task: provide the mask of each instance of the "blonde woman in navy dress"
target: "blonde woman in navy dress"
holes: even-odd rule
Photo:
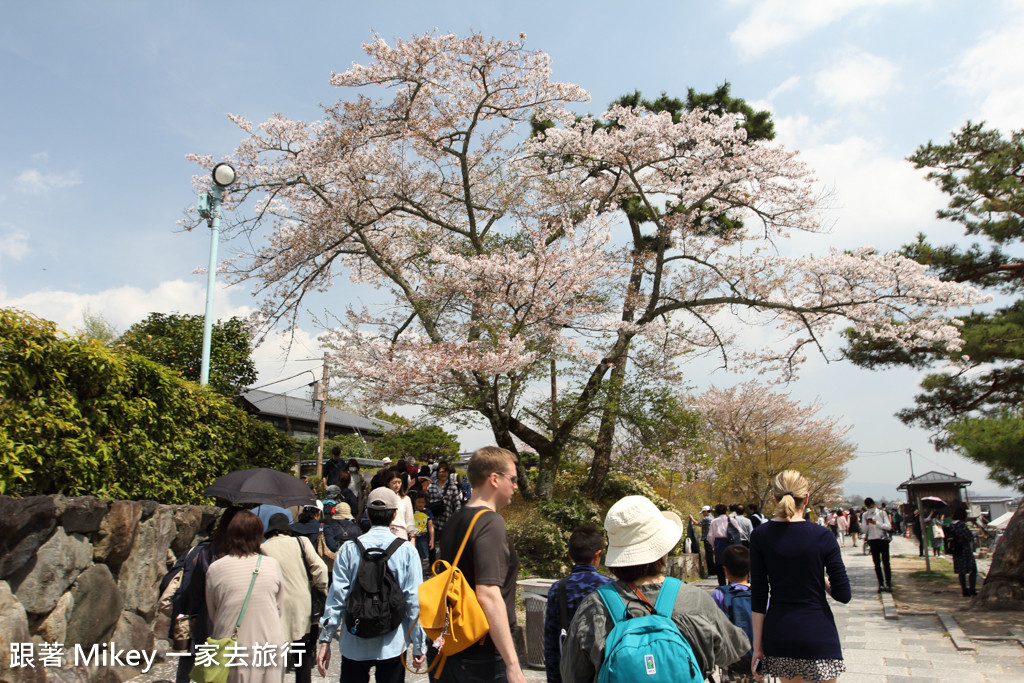
[[[750,538],[753,644],[752,660],[757,680],[763,679],[756,670],[759,660],[763,665],[760,674],[768,674],[792,683],[834,681],[845,669],[837,628],[825,594],[844,604],[851,600],[850,585],[836,539],[828,529],[804,520],[804,512],[809,496],[809,483],[799,472],[787,470],[776,476],[773,493],[778,504],[774,519],[757,527]]]

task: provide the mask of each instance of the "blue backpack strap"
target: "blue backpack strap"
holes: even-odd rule
[[[672,577],[667,577],[663,583],[655,603],[655,610],[657,614],[670,618],[672,617],[674,606],[679,589],[682,583],[678,578]]]
[[[613,627],[622,620],[621,616],[626,614],[626,606],[611,583],[599,587],[597,593],[602,600],[611,619]]]

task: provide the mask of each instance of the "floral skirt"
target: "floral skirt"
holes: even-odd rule
[[[776,677],[787,678],[803,677],[807,681],[828,681],[836,678],[845,671],[844,659],[800,659],[784,657],[765,656],[764,661],[765,673]]]

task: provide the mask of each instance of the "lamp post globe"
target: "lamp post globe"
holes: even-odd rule
[[[221,162],[212,169],[211,176],[214,184],[212,202],[209,213],[209,224],[211,228],[211,240],[209,266],[207,276],[206,310],[205,310],[200,379],[200,385],[206,385],[209,379],[212,337],[213,309],[213,300],[217,263],[217,249],[219,238],[220,211],[224,190],[236,181],[236,171],[230,164]]]
[[[213,169],[211,175],[214,183],[221,188],[226,188],[235,182],[236,176],[236,171],[229,163],[218,163]]]

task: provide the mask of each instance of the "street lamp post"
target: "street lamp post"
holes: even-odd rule
[[[213,300],[216,275],[219,234],[220,211],[223,193],[236,179],[235,169],[228,163],[220,163],[214,167],[211,174],[214,184],[212,195],[205,191],[199,193],[198,210],[201,217],[206,218],[211,229],[211,238],[205,308],[200,385],[208,385],[210,363],[213,317]]]

